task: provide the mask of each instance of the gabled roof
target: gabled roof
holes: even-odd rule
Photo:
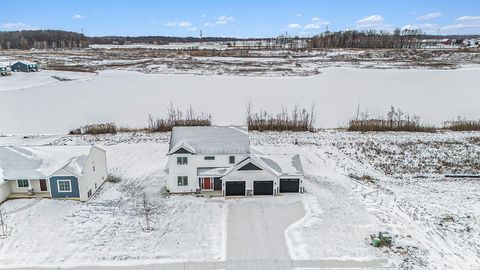
[[[198,127],[174,127],[171,134],[169,152],[170,155],[182,147],[195,154],[250,154],[250,148],[248,130],[246,127],[230,126],[200,126]]]
[[[286,175],[293,176],[304,175],[303,167],[299,155],[278,154],[276,155],[258,155],[258,158],[264,162],[270,167],[274,170],[281,175]]]
[[[37,63],[28,61],[18,61],[15,63],[22,63],[26,65],[37,65]]]
[[[6,180],[27,179],[36,179],[47,178],[56,172],[62,169],[76,176],[81,176],[89,154],[93,146],[47,146],[25,147],[9,146],[7,147],[0,147],[0,177]]]
[[[247,158],[241,161],[224,173],[223,177],[233,172],[238,170],[250,162],[267,171],[279,177],[284,176],[303,176],[304,174],[303,167],[300,158],[299,154],[293,155],[256,155],[252,154]]]

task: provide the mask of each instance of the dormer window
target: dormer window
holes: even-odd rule
[[[206,156],[205,155],[204,160],[215,160],[215,156]]]
[[[188,165],[188,157],[177,157],[177,165]]]
[[[235,156],[229,156],[229,164],[235,164]]]

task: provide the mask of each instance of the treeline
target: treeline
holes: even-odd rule
[[[361,113],[358,107],[357,109],[357,113],[355,118],[349,122],[349,127],[348,125],[347,131],[358,131],[362,132],[379,131],[383,132],[390,131],[420,132],[435,132],[435,127],[422,124],[420,121],[420,117],[416,115],[411,116],[410,114],[404,113],[401,109],[391,106],[390,111],[387,113],[386,118],[370,118],[367,110]]]
[[[145,36],[133,37],[111,36],[105,36],[103,37],[92,37],[88,38],[90,44],[117,44],[121,45],[133,43],[154,44],[167,44],[177,42],[223,42],[234,41],[239,40],[235,38],[219,37],[207,37],[203,38],[193,37],[181,37],[159,36]]]
[[[34,48],[39,49],[52,49],[63,48],[67,49],[83,47],[87,47],[89,43],[88,38],[81,34],[72,32],[53,30],[37,30],[33,31],[18,31],[0,32],[0,49],[19,49],[26,50]]]
[[[454,131],[480,131],[480,120],[476,121],[475,120],[457,119],[459,120],[449,121],[445,122],[444,127],[446,129]]]
[[[266,131],[293,131],[297,132],[302,131],[314,131],[315,111],[315,104],[308,110],[304,108],[300,108],[297,104],[290,113],[286,108],[282,108],[280,112],[272,115],[265,110],[259,110],[258,112],[254,112],[252,103],[247,103],[247,124],[249,130]]]
[[[419,48],[421,45],[420,40],[427,37],[421,30],[396,29],[393,33],[385,31],[379,31],[373,30],[363,31],[349,30],[351,31],[328,32],[313,37],[310,42],[310,47],[313,48],[383,48],[387,49],[414,48]]]

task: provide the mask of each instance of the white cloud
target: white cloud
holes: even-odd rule
[[[36,30],[37,28],[30,25],[26,23],[19,22],[13,23],[15,22],[6,22],[4,23],[0,23],[0,29],[6,31],[10,31],[29,30]]]
[[[190,22],[186,21],[182,21],[178,23],[178,26],[184,28],[188,28],[192,26],[192,24]]]
[[[199,29],[196,27],[192,27],[187,30],[189,31],[196,31]]]
[[[298,17],[302,17],[303,15],[299,13],[294,16]]]
[[[302,25],[301,25],[297,23],[292,23],[288,25],[288,28],[291,29],[297,29],[302,28]]]
[[[430,34],[434,34],[438,30],[438,26],[436,24],[426,23],[424,24],[418,24],[410,25],[406,25],[402,27],[402,30],[421,30],[426,33]]]
[[[371,16],[370,16],[363,18],[359,20],[357,20],[357,26],[364,25],[370,25],[381,24],[384,22],[384,18],[382,16],[378,15],[373,15]]]
[[[356,21],[356,28],[359,29],[373,29],[390,31],[394,28],[392,25],[384,23],[384,19],[382,16],[378,15],[373,15],[361,19]]]
[[[318,17],[314,17],[313,16],[312,21],[319,21],[322,20]]]
[[[166,26],[173,27],[177,26],[178,23],[174,21],[170,22],[165,23]]]
[[[222,25],[227,24],[234,21],[234,17],[232,16],[223,15],[219,17],[218,18],[215,23],[209,22],[204,23],[204,26],[211,27],[218,25]]]
[[[224,16],[220,16],[217,21],[216,24],[226,24],[233,21],[235,19],[231,16],[222,15]]]
[[[75,14],[72,18],[72,19],[77,20],[86,19],[86,17],[79,14]]]
[[[456,19],[456,21],[462,22],[471,21],[480,21],[480,16],[461,16]]]
[[[443,15],[442,13],[438,12],[434,12],[426,14],[416,17],[417,20],[430,20],[436,18],[437,18]]]

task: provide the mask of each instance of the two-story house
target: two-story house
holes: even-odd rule
[[[298,193],[303,191],[303,169],[299,155],[266,155],[252,154],[250,148],[248,129],[244,127],[230,126],[226,127],[215,126],[211,127],[174,127],[171,134],[167,168],[167,189],[172,193],[187,193],[216,192],[225,196],[274,195],[293,192]]]

